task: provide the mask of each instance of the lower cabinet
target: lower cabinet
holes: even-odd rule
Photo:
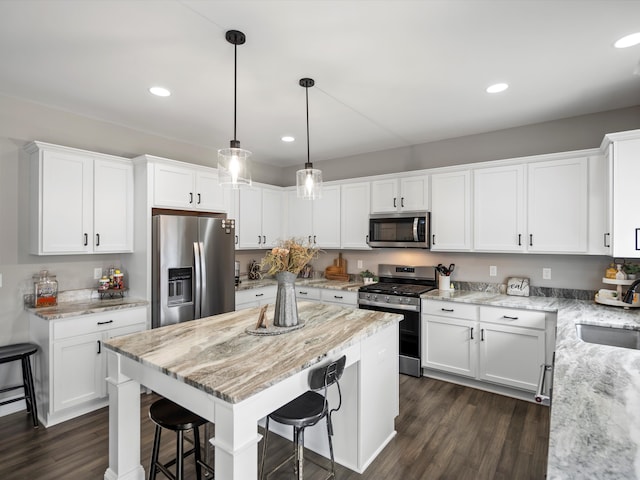
[[[146,306],[53,320],[46,320],[32,314],[30,316],[30,333],[31,341],[39,345],[40,350],[36,356],[34,367],[34,378],[40,421],[47,427],[75,417],[104,406],[108,403],[106,379],[107,373],[107,364],[102,342],[106,339],[146,330]]]
[[[355,307],[357,306],[357,292],[333,289],[296,285],[295,290],[297,299],[325,303],[329,303]],[[276,285],[262,287],[239,291],[236,292],[236,310],[254,307],[275,302],[277,289]]]
[[[422,366],[427,369],[454,374],[460,376],[530,392],[536,392],[541,365],[551,362],[552,348],[547,348],[548,327],[547,315],[543,312],[471,305],[445,301],[431,300],[424,300],[422,311],[423,332],[422,337],[423,357]]]
[[[277,287],[276,285],[270,285],[264,287],[254,288],[246,290],[237,291],[235,295],[236,311],[239,310],[255,307],[275,302]]]
[[[328,289],[320,289],[320,301],[323,303],[331,303],[338,304],[346,306],[356,307],[358,302],[357,292],[341,290]]]

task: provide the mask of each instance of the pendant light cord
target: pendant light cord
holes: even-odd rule
[[[305,87],[306,99],[306,120],[307,142],[307,164],[309,164],[304,167],[307,167],[311,168],[310,155],[310,148],[309,141],[310,137],[309,132],[309,107],[308,94],[308,90],[309,86]]]
[[[237,124],[236,119],[237,113],[237,44],[234,44],[234,127],[233,140],[235,141],[237,140],[236,135],[236,128]]]

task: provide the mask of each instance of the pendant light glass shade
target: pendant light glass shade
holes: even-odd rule
[[[303,169],[297,171],[296,175],[297,197],[311,200],[316,199],[320,199],[322,194],[322,174],[321,170],[313,168],[313,165],[310,161],[309,136],[309,111],[308,88],[314,86],[315,82],[310,78],[304,78],[299,81],[300,86],[305,88],[306,99],[307,145],[307,161]]]
[[[237,45],[245,44],[246,38],[242,32],[235,30],[226,31],[225,39],[230,43],[234,45],[234,138],[230,142],[230,147],[218,150],[218,181],[220,185],[236,188],[242,185],[251,185],[251,167],[249,159],[251,152],[247,150],[240,148],[240,143],[236,138],[237,82]]]

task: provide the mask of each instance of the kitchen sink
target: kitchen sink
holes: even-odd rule
[[[604,345],[634,349],[640,349],[640,331],[620,328],[583,324],[576,324],[576,329],[578,337],[585,342]]]

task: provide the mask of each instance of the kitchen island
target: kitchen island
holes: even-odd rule
[[[122,337],[104,342],[109,354],[109,467],[105,473],[104,479],[144,480],[144,469],[140,464],[140,424],[139,420],[140,384],[145,386],[215,423],[215,476],[227,480],[249,480],[257,478],[258,421],[279,407],[308,390],[308,374],[311,369],[346,355],[346,366],[342,381],[343,405],[334,417],[336,461],[357,472],[362,473],[395,434],[394,421],[399,412],[398,397],[398,325],[401,315],[306,302],[300,302],[298,306],[300,320],[304,327],[283,335],[257,336],[247,334],[246,330],[255,327],[259,308],[224,314]],[[325,426],[317,425],[305,435],[306,446],[322,454],[326,452]],[[271,306],[267,312],[267,318],[274,317]],[[335,390],[330,394],[335,401]]]

